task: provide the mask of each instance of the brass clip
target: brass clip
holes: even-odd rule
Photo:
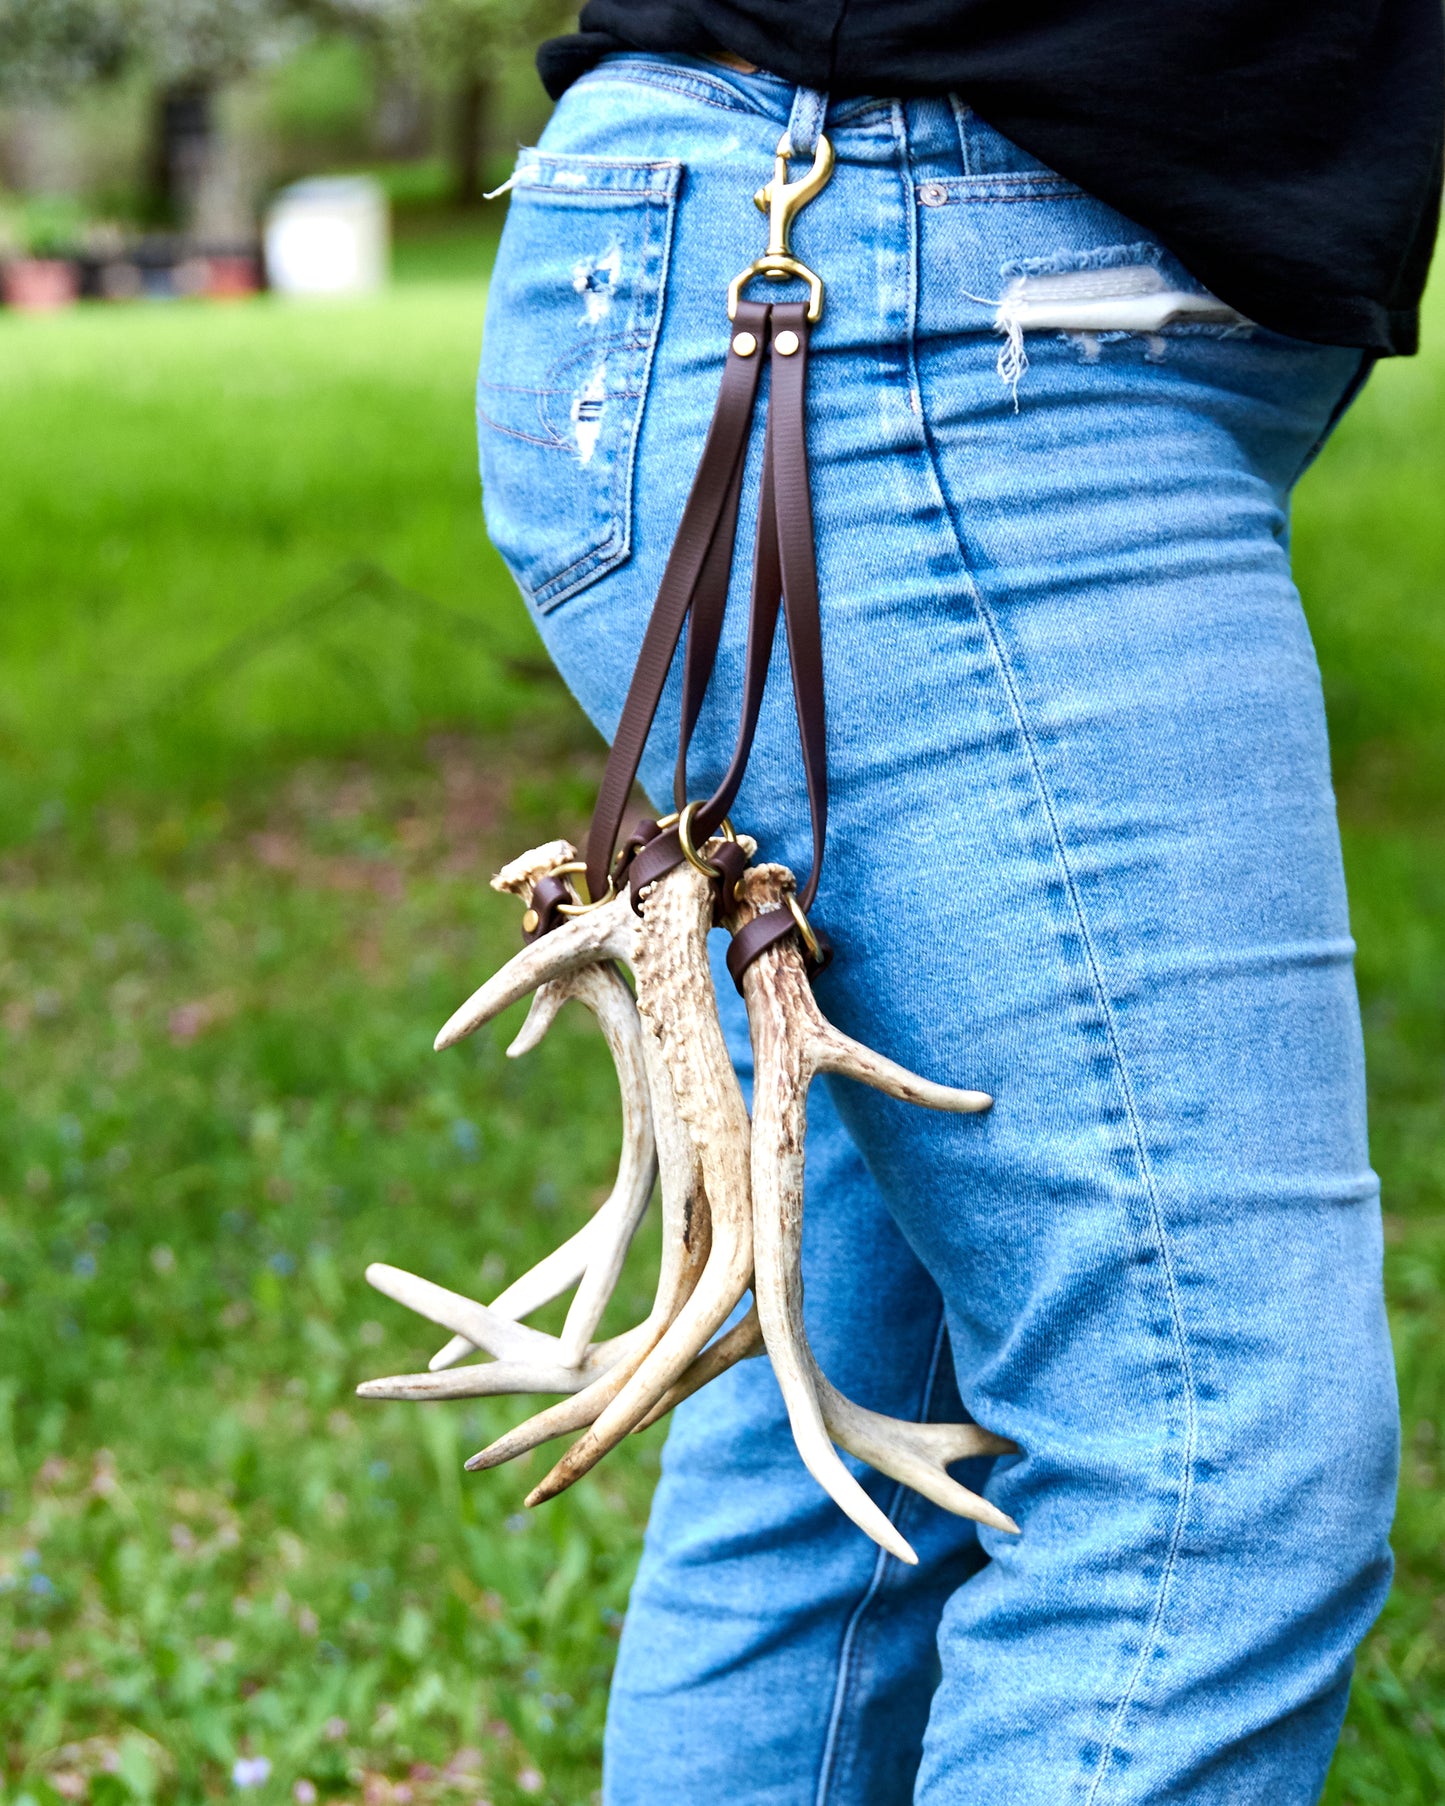
[[[819,135],[811,169],[796,181],[787,180],[790,145],[786,131],[777,148],[773,178],[753,196],[757,207],[767,215],[770,227],[765,253],[734,278],[728,289],[728,318],[734,319],[744,285],[756,275],[774,281],[797,279],[806,283],[809,290],[807,317],[812,324],[820,318],[823,305],[823,282],[813,271],[793,257],[789,238],[794,218],[830,180],[835,156],[826,135]]]
[[[556,913],[564,917],[572,917],[587,913],[613,900],[618,892],[610,876],[605,896],[594,900],[579,901],[572,904],[556,903]],[[570,879],[574,892],[579,890],[586,891],[585,880],[586,864],[584,860],[577,859],[564,862],[552,868],[546,875],[552,877]],[[527,928],[524,917],[524,931],[531,933],[532,929]],[[576,882],[580,878],[585,881],[580,885]]]

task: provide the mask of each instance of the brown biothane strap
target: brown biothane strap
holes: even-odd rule
[[[678,809],[686,803],[687,754],[716,659],[727,601],[746,453],[764,346],[769,352],[770,383],[739,727],[732,759],[719,788],[695,810],[691,836],[699,848],[721,827],[743,781],[754,739],[782,606],[812,828],[812,865],[798,902],[805,912],[817,894],[827,823],[826,731],[821,631],[804,414],[809,328],[806,305],[740,303],[714,417],[652,614],[607,764],[588,841],[589,894],[600,898],[614,873],[613,848],[629,794],[683,628],[687,631],[678,755],[674,783]],[[643,889],[683,859],[677,830],[640,823],[622,854],[635,901]],[[797,928],[789,911],[757,917],[736,933],[727,959],[736,983],[753,957]],[[724,914],[741,870],[740,854],[722,861],[720,912]],[[750,335],[752,351],[738,350],[741,334]]]
[[[680,637],[734,490],[734,471],[744,461],[762,364],[761,349],[766,342],[769,307],[743,301],[739,306],[716,405],[701,458],[666,565],[605,768],[587,844],[586,875],[590,896],[600,899],[607,891],[616,841],[631,790]],[[758,348],[745,356],[737,348],[747,333]],[[724,541],[730,569],[732,539]]]

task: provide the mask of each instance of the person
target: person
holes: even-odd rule
[[[727,341],[726,286],[763,248],[754,198],[782,133],[805,163],[825,130],[837,168],[796,224],[794,248],[827,284],[806,391],[828,708],[829,854],[814,915],[838,950],[816,993],[838,1026],[928,1077],[994,1094],[985,1117],[936,1116],[840,1080],[814,1086],[807,1153],[805,1321],[825,1373],[858,1402],[904,1418],[974,1419],[1022,1452],[956,1471],[1019,1523],[1018,1537],[975,1526],[860,1468],[922,1558],[908,1569],[863,1538],[804,1472],[767,1362],[740,1365],[676,1411],[611,1688],[603,1791],[609,1806],[1145,1806],[1300,1806],[1318,1797],[1343,1716],[1354,1651],[1386,1595],[1397,1429],[1347,912],[1318,673],[1288,560],[1290,492],[1379,356],[1410,353],[1438,207],[1442,86],[1439,0],[1322,1],[1308,9],[1216,0],[1164,11],[1136,0],[1020,5],[591,0],[579,32],[540,53],[557,107],[538,146],[521,152],[489,300],[477,397],[486,519],[560,671],[602,732],[612,733],[708,423]],[[735,820],[796,871],[809,866],[807,805],[781,644]],[[748,556],[740,552],[716,671],[693,744],[691,794],[707,795],[731,752],[742,666]],[[649,795],[667,808],[679,707],[676,670],[642,767]],[[717,991],[740,1074],[750,1065],[742,1006],[720,966]],[[739,546],[756,509],[760,427],[754,427]]]

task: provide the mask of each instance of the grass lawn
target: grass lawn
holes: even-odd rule
[[[656,1431],[541,1512],[519,1510],[538,1465],[467,1479],[460,1460],[525,1411],[505,1401],[425,1410],[357,1403],[358,1378],[421,1366],[431,1345],[359,1279],[374,1257],[492,1292],[571,1229],[605,1188],[616,1152],[615,1086],[599,1040],[569,1017],[521,1064],[502,1058],[512,1020],[440,1058],[429,1051],[436,1025],[515,944],[515,912],[484,885],[499,858],[584,817],[600,765],[595,740],[551,675],[479,521],[469,396],[484,299],[475,251],[441,233],[415,255],[417,279],[368,306],[100,309],[0,324],[0,1013],[7,1078],[0,1106],[0,1795],[5,1803],[193,1801],[230,1793],[237,1760],[270,1763],[255,1800],[585,1805],[594,1794],[605,1687],[655,1465]],[[1445,291],[1426,361],[1383,369],[1301,492],[1295,546],[1330,696],[1372,1068],[1376,1160],[1387,1189],[1390,1277],[1407,1433],[1396,1593],[1365,1651],[1329,1798],[1338,1806],[1431,1806],[1445,1796],[1445,1520],[1438,1475],[1445,1426],[1445,1172],[1438,1133],[1445,1078],[1445,509]],[[618,1325],[645,1310],[649,1271],[638,1259],[613,1310]]]

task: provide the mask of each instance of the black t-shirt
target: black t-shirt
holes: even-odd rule
[[[1445,18],[1438,0],[588,0],[577,34],[545,43],[537,60],[553,98],[602,57],[623,48],[700,54],[724,50],[792,82],[841,96],[957,94],[1006,137],[1151,231],[1215,294],[1263,326],[1309,340],[1406,355],[1417,349],[1418,309],[1439,216],[1445,95]]]

